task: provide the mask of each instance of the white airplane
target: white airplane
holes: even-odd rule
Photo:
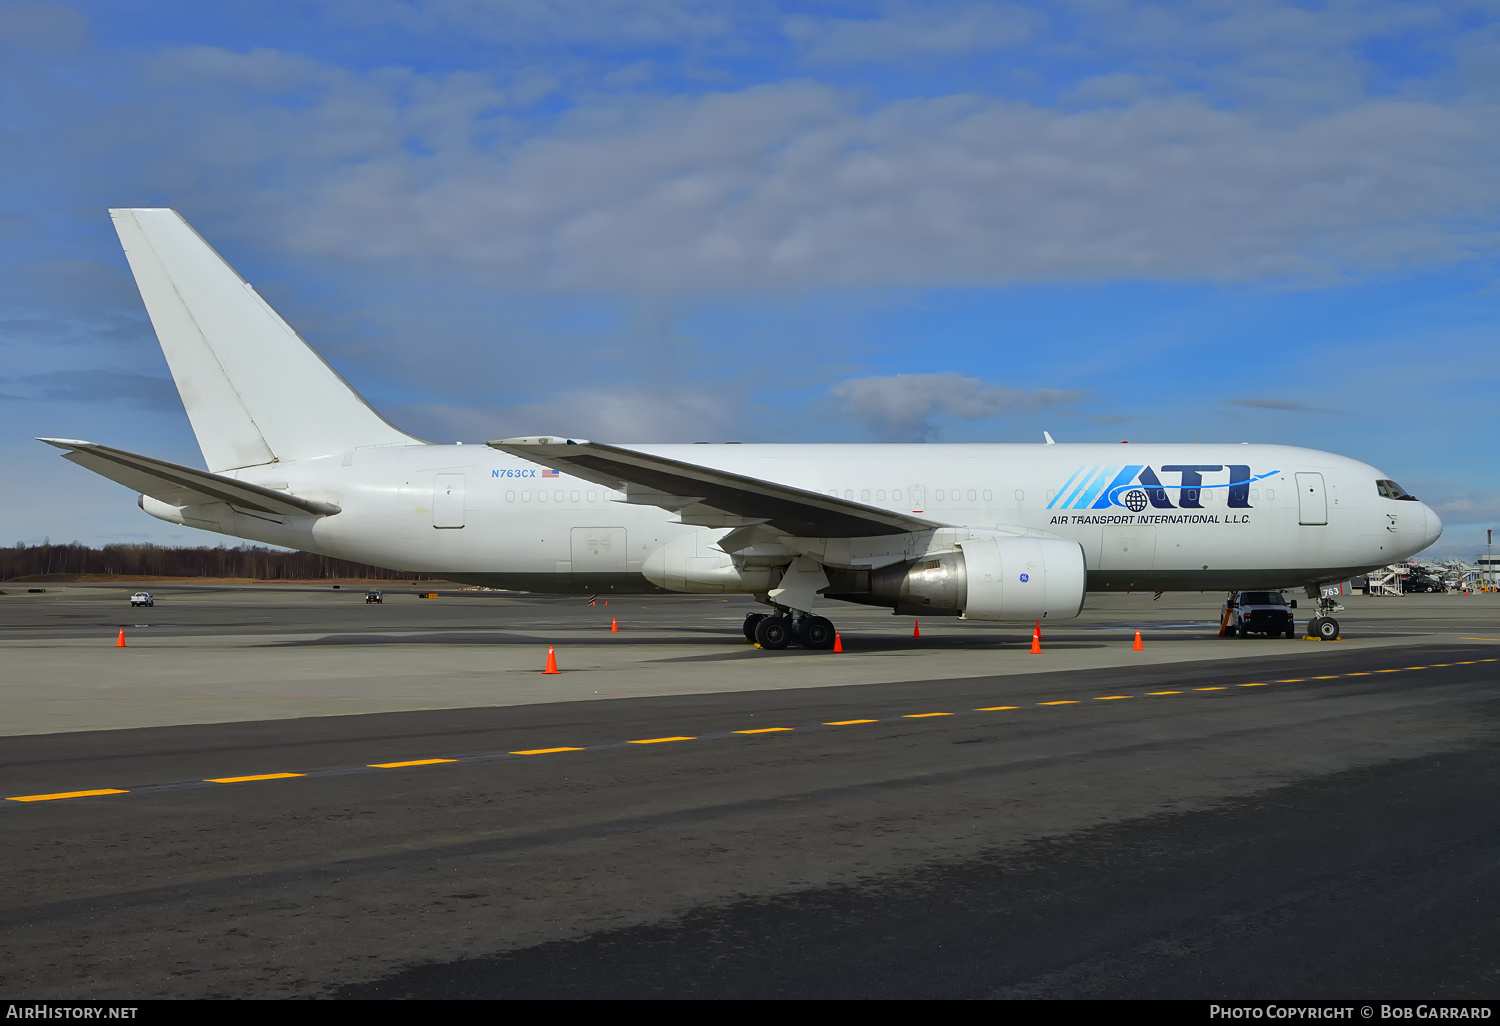
[[[384,421],[173,209],[116,209],[111,216],[200,446],[207,472],[80,440],[40,439],[67,451],[65,458],[137,491],[142,510],[169,523],[465,583],[555,593],[689,592],[751,595],[770,610],[746,616],[745,632],[764,648],[831,648],[834,626],[813,610],[826,599],[889,607],[898,615],[957,615],[969,620],[1025,622],[1078,616],[1087,591],[1303,588],[1320,602],[1310,632],[1336,639],[1332,583],[1404,559],[1436,541],[1443,526],[1434,512],[1369,464],[1325,452],[1279,445],[1221,444],[972,444],[788,445],[615,445],[553,436],[503,439],[484,446],[430,444]]]

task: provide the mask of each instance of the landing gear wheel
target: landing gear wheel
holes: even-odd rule
[[[788,618],[780,616],[766,616],[755,625],[755,641],[762,649],[773,650],[785,649],[790,643],[793,635],[791,622]]]
[[[811,616],[803,619],[800,624],[798,633],[803,646],[809,649],[821,650],[832,649],[835,632],[834,625],[826,618],[815,616]]]
[[[1316,622],[1316,636],[1325,641],[1338,640],[1340,629],[1337,620],[1331,617],[1319,617]]]
[[[746,615],[742,630],[747,641],[755,642],[755,630],[758,623],[766,618],[767,614],[757,612],[753,612]]]

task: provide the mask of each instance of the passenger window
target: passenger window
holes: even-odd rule
[[[993,500],[993,494],[991,490],[984,490],[983,495],[983,500],[987,503]]]
[[[586,498],[587,502],[592,503],[597,500],[597,493],[591,490],[586,493]]]
[[[505,501],[508,503],[513,503],[516,499],[516,493],[513,491],[507,491],[505,494]]]
[[[528,489],[521,492],[521,502],[531,502],[531,493]]]
[[[854,493],[852,489],[846,489],[844,493],[844,498],[850,500],[854,499]]]
[[[886,490],[877,490],[876,494],[877,498],[877,501],[885,501],[886,497]]]
[[[937,489],[934,494],[934,498],[935,502],[943,502],[945,498],[945,493],[943,489]]]
[[[861,501],[869,501],[870,497],[870,490],[862,490],[860,493],[860,497]]]
[[[1259,499],[1259,489],[1250,489],[1249,494],[1250,499],[1254,501]]]
[[[537,494],[537,502],[547,502],[547,492],[539,490],[536,494]]]
[[[564,502],[564,491],[559,490],[554,493],[555,501],[560,502]]]
[[[1056,495],[1056,491],[1048,489],[1046,493],[1046,498],[1049,502],[1053,500]]]
[[[571,501],[576,503],[580,501],[580,492],[574,490],[571,494]]]
[[[1266,499],[1269,501],[1273,501],[1275,497],[1275,493],[1274,489],[1267,488],[1266,493]]]
[[[971,502],[975,501],[977,499],[977,495],[975,490],[971,489],[967,493],[967,500]]]
[[[1018,503],[1024,501],[1024,491],[1020,489],[1016,489],[1014,493],[1015,499]]]

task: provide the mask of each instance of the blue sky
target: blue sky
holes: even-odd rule
[[[104,210],[110,206],[173,205],[394,422],[435,441],[553,432],[619,441],[1032,440],[1249,440],[1311,445],[1368,460],[1435,505],[1449,526],[1437,553],[1472,555],[1500,519],[1500,4],[821,3],[481,0],[173,3],[0,4],[0,453],[11,485],[0,504],[0,540],[213,542],[141,515],[123,490],[61,461],[33,435],[80,437],[196,464],[199,456]]]

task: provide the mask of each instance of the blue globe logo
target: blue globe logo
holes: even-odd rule
[[[1019,577],[1020,582],[1025,583],[1029,581],[1029,574],[1025,573],[1021,573]]]
[[[1134,489],[1126,494],[1123,500],[1125,505],[1133,512],[1141,512],[1148,505],[1148,497],[1145,492],[1139,489]]]

